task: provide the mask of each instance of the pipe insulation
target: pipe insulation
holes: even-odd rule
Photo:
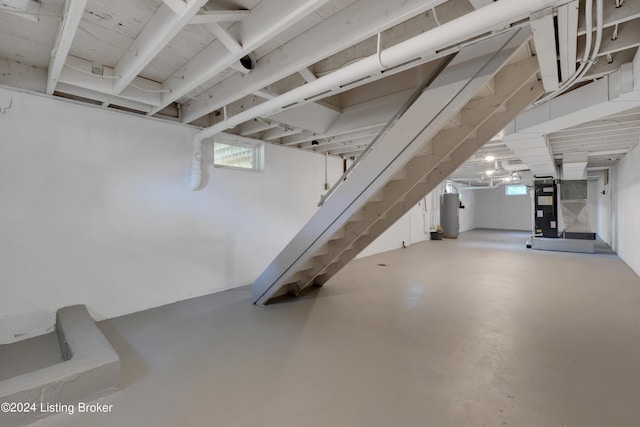
[[[558,6],[569,2],[572,0],[501,0],[476,10],[412,38],[369,56],[310,82],[230,117],[226,116],[223,121],[204,129],[194,137],[194,153],[191,171],[190,188],[200,188],[202,173],[197,168],[201,168],[202,158],[198,160],[196,154],[200,152],[203,140],[257,117],[267,117],[293,105],[306,103],[316,96],[380,72],[380,63],[390,68],[421,58],[438,57],[439,50],[485,33],[491,28],[507,23],[511,23],[526,18],[532,13],[551,6]]]

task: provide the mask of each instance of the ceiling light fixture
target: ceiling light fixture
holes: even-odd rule
[[[495,157],[491,155],[489,155],[485,157],[485,161],[494,161],[495,159]]]
[[[486,175],[490,176],[494,174],[495,171],[493,170],[487,170],[486,173]]]

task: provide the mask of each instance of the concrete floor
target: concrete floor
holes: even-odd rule
[[[318,292],[301,300],[262,307],[249,305],[249,289],[241,288],[102,322],[100,327],[122,357],[123,390],[99,400],[113,406],[113,413],[98,415],[58,415],[37,423],[37,427],[114,426],[352,426],[640,426],[640,278],[613,254],[589,255],[526,250],[524,233],[475,231],[462,234],[458,240],[432,241],[354,261]]]

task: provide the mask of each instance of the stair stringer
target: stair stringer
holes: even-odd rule
[[[498,88],[498,95],[487,97],[483,102],[471,101],[466,105],[471,105],[482,113],[473,115],[473,125],[464,122],[461,128],[440,131],[429,143],[431,154],[415,156],[406,166],[408,179],[388,182],[382,189],[385,195],[384,202],[367,203],[364,208],[365,214],[361,221],[346,224],[342,232],[345,237],[333,242],[326,254],[318,255],[314,268],[306,270],[291,286],[294,293],[312,284],[322,284],[327,279],[326,274],[322,281],[314,279],[329,270],[329,267],[337,263],[341,268],[345,263],[341,261],[343,252],[353,252],[354,256],[346,257],[350,260],[381,234],[466,160],[479,148],[501,130],[514,117],[528,105],[530,96],[535,96],[536,88],[532,85],[536,81],[537,64],[534,58],[505,66],[497,76],[498,81],[503,80]],[[497,96],[501,96],[501,101],[497,103]],[[469,153],[469,147],[476,147]],[[466,121],[471,121],[468,114]]]
[[[355,242],[351,243],[350,248],[342,252],[334,262],[324,268],[322,272],[314,275],[313,285],[322,285],[339,270],[399,219],[425,196],[452,173],[467,159],[502,129],[522,111],[540,96],[544,91],[542,84],[536,80],[518,91],[515,97],[508,102],[508,111],[497,113],[478,130],[478,136],[466,139],[451,155],[451,162],[442,163],[435,168],[419,183],[404,195],[404,201],[395,205],[385,213],[385,217],[381,219],[371,226],[368,233],[360,236]]]
[[[363,208],[371,196],[378,192],[422,147],[425,141],[429,140],[491,79],[512,55],[530,36],[530,30],[519,27],[462,49],[446,68],[414,103],[383,136],[361,163],[324,204],[251,286],[253,303],[264,304],[295,276],[299,271],[321,248],[333,245],[339,240],[331,240],[331,236],[340,230],[354,214],[360,211],[367,213]]]

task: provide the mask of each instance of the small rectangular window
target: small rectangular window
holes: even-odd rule
[[[505,188],[505,193],[507,196],[520,195],[526,195],[528,194],[526,185],[507,185]]]
[[[240,141],[219,142],[215,140],[214,145],[214,165],[216,166],[259,171],[263,170],[263,164],[262,160],[263,154],[263,144],[256,142],[256,143]]]

